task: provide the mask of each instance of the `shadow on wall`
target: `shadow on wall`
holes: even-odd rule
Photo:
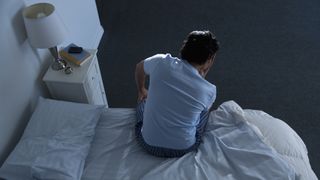
[[[25,7],[25,4],[23,0],[14,0],[10,1],[0,1],[0,20],[1,24],[0,33],[0,51],[1,55],[0,66],[0,116],[0,166],[1,166],[20,138],[26,126],[37,101],[37,97],[40,95],[46,97],[49,93],[41,79],[50,62],[48,50],[38,50],[31,47],[28,42],[28,39],[22,15],[22,12]]]
[[[17,11],[13,17],[11,22],[12,28],[14,31],[16,39],[14,39],[18,41],[18,44],[22,45],[27,39],[27,35],[23,20],[22,13],[22,12],[25,7],[25,5],[23,5],[19,8],[21,9]]]

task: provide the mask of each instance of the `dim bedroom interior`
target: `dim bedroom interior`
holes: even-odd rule
[[[320,7],[320,3],[315,0],[306,2],[296,1],[256,1],[236,2],[231,0],[223,1],[142,1],[138,3],[124,0],[98,0],[66,1],[13,0],[0,2],[0,37],[1,41],[0,80],[1,99],[0,110],[0,179],[16,180],[37,179],[80,179],[84,180],[107,179],[246,179],[290,179],[313,180],[320,174],[319,137],[320,72],[318,67],[320,18],[317,11]],[[136,89],[134,79],[134,68],[136,63],[156,53],[169,53],[178,57],[181,43],[187,33],[196,29],[213,31],[221,43],[221,50],[218,54],[213,68],[206,78],[217,86],[218,93],[214,108],[210,115],[203,141],[197,152],[191,152],[180,158],[160,158],[149,155],[139,146],[135,138],[134,129],[135,123]],[[23,11],[26,7],[39,2],[54,4],[54,10],[62,21],[67,33],[62,43],[54,46],[64,47],[72,43],[79,45],[91,54],[84,65],[78,66],[68,63],[72,70],[53,70],[52,57],[48,49],[41,47],[37,48],[23,15]],[[40,33],[36,33],[36,39],[41,44],[51,38],[39,38]]]

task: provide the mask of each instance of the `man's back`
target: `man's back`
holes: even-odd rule
[[[199,122],[201,112],[210,108],[216,97],[216,89],[214,85],[205,80],[193,66],[186,61],[175,58],[168,54],[164,55],[160,54],[149,58],[144,61],[144,70],[150,77],[150,81],[147,99],[144,112],[144,120],[142,130],[142,135],[147,143],[154,146],[176,149],[187,149],[195,143],[195,139],[196,127]]]

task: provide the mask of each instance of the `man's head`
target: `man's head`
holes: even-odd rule
[[[211,60],[219,49],[219,43],[216,39],[214,35],[209,31],[192,31],[187,37],[184,41],[181,50],[180,49],[181,58],[186,60],[190,63],[192,64],[201,65],[205,64],[208,60]]]

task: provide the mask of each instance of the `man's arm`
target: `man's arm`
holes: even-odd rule
[[[145,87],[145,80],[147,75],[145,74],[144,69],[144,61],[140,61],[136,66],[135,73],[135,79],[137,87],[138,93],[138,102],[139,102],[147,98],[148,91],[147,90]]]

